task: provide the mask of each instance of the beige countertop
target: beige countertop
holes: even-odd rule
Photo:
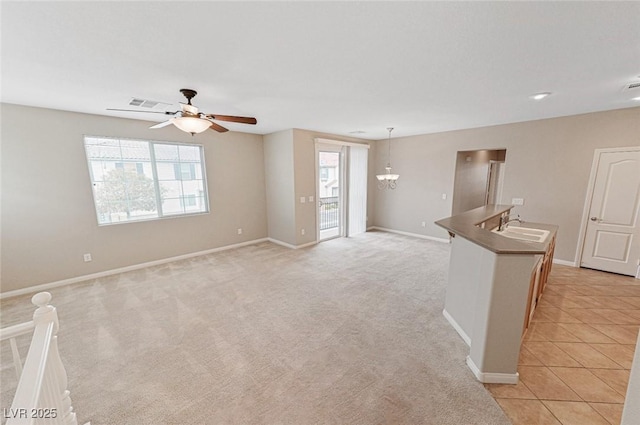
[[[487,205],[463,213],[458,215],[436,221],[436,224],[446,229],[451,234],[455,236],[458,235],[478,245],[498,254],[544,254],[553,236],[557,231],[558,225],[535,223],[525,221],[521,226],[525,227],[545,230],[549,230],[550,234],[543,243],[516,240],[502,236],[492,232],[491,229],[483,229],[478,225],[505,212],[509,212],[514,205]]]

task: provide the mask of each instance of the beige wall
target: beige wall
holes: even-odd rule
[[[36,285],[262,238],[267,236],[263,143],[260,135],[232,132],[220,134],[209,131],[193,137],[171,126],[160,130],[149,130],[150,122],[2,104],[2,140],[2,211],[1,215],[2,271],[1,292]],[[204,146],[209,198],[211,210],[209,214],[98,227],[83,142],[84,134],[196,143]],[[83,253],[92,253],[93,262],[83,263]],[[237,228],[243,228],[243,235],[237,235]],[[31,121],[37,117],[37,125]]]
[[[636,403],[639,398],[640,400],[640,335],[639,335],[636,346],[628,384],[624,407],[622,418],[621,425],[633,425],[637,422],[637,418],[640,417],[640,403]]]
[[[488,181],[489,164],[491,160],[497,160],[499,151],[493,150],[481,150],[479,151],[460,151],[457,155],[454,183],[454,188],[452,198],[452,214],[457,214],[485,205]]]
[[[295,230],[296,214],[294,192],[294,159],[293,130],[286,130],[264,136],[264,156],[266,183],[267,215],[268,219],[268,237],[292,245],[297,245]]]
[[[296,208],[296,223],[295,227],[296,237],[296,245],[301,245],[316,241],[316,212],[317,208],[315,170],[315,144],[312,137],[308,132],[297,129],[293,129],[295,184],[295,192],[294,197]],[[300,198],[304,197],[308,200],[309,195],[314,197],[314,202],[310,202],[300,203]],[[305,231],[305,235],[300,234],[303,228]]]
[[[269,237],[293,246],[299,246],[316,241],[316,215],[315,138],[321,138],[358,143],[368,143],[363,139],[347,138],[330,134],[297,129],[293,129],[270,134],[264,136],[265,146],[265,164],[267,195]],[[369,210],[373,209],[373,194],[368,199]],[[314,202],[308,202],[309,195],[314,197]],[[305,203],[300,202],[301,197],[305,197]],[[303,236],[301,229],[306,230]]]
[[[398,188],[393,191],[378,191],[375,204],[375,225],[382,227],[440,238],[447,238],[447,232],[432,223],[437,220],[451,215],[456,157],[457,150],[507,149],[503,195],[505,203],[515,197],[525,198],[525,205],[514,208],[512,212],[520,215],[525,221],[551,223],[560,225],[555,258],[573,262],[576,256],[580,224],[594,152],[596,148],[640,146],[640,107],[619,110],[457,131],[392,139],[392,164],[395,172],[400,174]],[[377,155],[371,172],[381,169],[386,162],[386,155]],[[380,151],[386,153],[386,140],[377,142]],[[442,193],[447,194],[447,200],[442,199]],[[421,221],[426,221],[426,227],[421,227]]]
[[[356,143],[362,143],[367,144],[367,141],[361,139],[338,136],[330,134],[298,129],[293,129],[294,133],[295,183],[296,215],[296,225],[297,245],[308,243],[316,240],[316,208],[317,202],[301,204],[299,201],[300,197],[312,195],[315,199],[316,188],[315,163],[315,138],[321,138]],[[368,210],[372,211],[375,194],[372,191],[370,186],[368,197]],[[301,235],[300,229],[305,228],[305,235]]]
[[[2,181],[1,235],[2,257],[0,263],[1,293],[47,283],[263,238],[267,236],[295,246],[315,241],[315,203],[298,203],[300,196],[315,196],[315,137],[338,138],[332,135],[300,130],[289,130],[264,136],[233,132],[221,134],[206,132],[193,137],[172,127],[153,131],[149,130],[150,122],[2,104]],[[91,135],[197,143],[204,146],[211,212],[203,215],[103,226],[97,224],[83,141],[84,134]],[[93,261],[86,264],[82,259],[83,253],[92,253]],[[29,120],[37,115],[39,123],[35,127]],[[359,139],[340,138],[339,140],[365,142]],[[243,235],[236,234],[238,227],[243,229]],[[299,234],[303,227],[306,235]]]

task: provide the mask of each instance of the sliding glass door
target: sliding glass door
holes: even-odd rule
[[[316,142],[317,188],[317,235],[318,241],[345,236],[352,236],[366,231],[367,181],[368,145],[360,145],[344,142],[322,143]]]
[[[318,182],[317,180],[318,206],[318,225],[319,241],[344,235],[344,210],[343,206],[344,190],[344,155],[342,146],[332,145],[319,145],[317,152]]]

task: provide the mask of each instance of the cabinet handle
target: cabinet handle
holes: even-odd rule
[[[598,221],[602,221],[596,217],[590,217],[590,220],[595,222]]]

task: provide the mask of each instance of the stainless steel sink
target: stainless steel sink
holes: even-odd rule
[[[550,233],[549,231],[540,229],[535,229],[518,226],[509,226],[504,229],[500,231],[496,228],[491,231],[505,237],[516,239],[524,241],[537,242],[539,243],[544,242]]]

